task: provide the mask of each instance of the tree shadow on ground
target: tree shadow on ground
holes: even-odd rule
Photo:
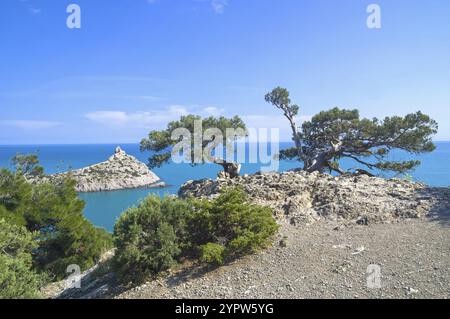
[[[210,273],[219,269],[223,270],[234,263],[244,259],[250,255],[244,256],[238,256],[228,257],[227,260],[222,265],[208,264],[201,263],[195,262],[188,266],[184,266],[178,271],[165,278],[166,285],[170,288],[176,287],[191,280],[200,278]]]
[[[202,265],[194,265],[184,268],[176,273],[171,275],[164,280],[169,288],[172,288],[191,280],[200,278],[209,272],[217,268],[218,267],[213,267]]]
[[[445,227],[450,227],[450,187],[430,187],[418,191],[418,197],[427,200],[431,200],[433,203],[430,211],[427,216],[429,220],[437,222]]]
[[[118,281],[113,270],[109,266],[104,269],[98,267],[94,270],[87,271],[82,275],[80,288],[68,288],[64,289],[57,295],[51,298],[60,299],[108,299],[113,298],[123,293],[139,286],[144,283],[131,283],[125,284]],[[149,279],[149,281],[155,281],[169,288],[174,288],[187,282],[193,280],[200,278],[211,272],[231,264],[240,257],[233,257],[221,266],[199,263],[191,261],[182,263],[179,269],[174,271],[170,271],[165,275],[158,278]],[[110,264],[111,260],[100,263],[101,266],[105,263]]]

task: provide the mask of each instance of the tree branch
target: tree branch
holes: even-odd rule
[[[342,156],[346,157],[351,158],[357,162],[366,166],[370,168],[371,169],[377,168],[376,167],[375,165],[361,160],[355,156],[348,154],[343,153]]]

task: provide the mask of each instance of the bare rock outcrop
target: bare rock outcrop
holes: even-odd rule
[[[300,171],[247,175],[232,179],[224,179],[193,181],[189,181],[180,188],[179,197],[215,197],[222,188],[232,186],[241,186],[246,191],[253,202],[271,207],[278,217],[285,217],[293,224],[309,224],[321,219],[340,221],[350,221],[365,224],[376,222],[390,222],[400,218],[417,218],[450,211],[450,188],[433,188],[423,184],[400,179],[386,179],[364,175],[335,177],[327,174],[311,173]]]
[[[138,160],[134,157],[128,154],[119,147],[117,147],[115,153],[107,161],[83,168],[64,173],[45,176],[39,181],[51,182],[56,183],[66,177],[69,176],[77,182],[75,189],[79,192],[89,192],[106,191],[137,188],[152,187],[161,187],[165,186],[164,182],[143,163]]]

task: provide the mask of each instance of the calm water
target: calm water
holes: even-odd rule
[[[187,164],[178,164],[171,163],[153,171],[170,186],[156,189],[140,189],[92,193],[83,193],[79,195],[86,203],[85,214],[95,225],[103,227],[111,231],[118,216],[126,209],[135,205],[146,196],[151,193],[156,193],[160,195],[169,194],[176,194],[181,184],[188,180],[194,179],[211,178],[215,177],[220,170],[220,166],[213,164],[207,164],[194,167]],[[34,145],[32,146],[0,146],[0,167],[10,167],[10,159],[17,153],[31,153],[38,152],[41,163],[45,168],[47,173],[63,172],[70,168],[77,169],[103,161],[113,154],[116,145]],[[434,186],[450,186],[450,142],[437,142],[437,151],[416,157],[399,152],[392,155],[392,159],[398,160],[403,159],[418,159],[422,160],[422,165],[411,174],[415,180],[421,181]],[[139,144],[121,144],[120,146],[128,153],[136,157],[145,163],[149,154],[139,152]],[[254,173],[260,170],[261,164],[243,164],[242,173]],[[279,167],[283,171],[301,166],[298,162],[282,161]],[[352,161],[345,161],[341,164],[345,168],[357,167]],[[282,148],[291,145],[286,143],[279,146]]]

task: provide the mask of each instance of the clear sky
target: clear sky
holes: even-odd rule
[[[450,0],[440,0],[197,0],[0,0],[0,144],[139,142],[150,130],[164,127],[167,122],[187,113],[241,115],[250,127],[282,127],[281,135],[284,140],[290,139],[287,124],[277,110],[264,102],[264,93],[279,85],[288,88],[303,118],[332,107],[358,108],[365,117],[399,115],[421,110],[436,119],[441,126],[436,140],[450,140]],[[380,4],[382,29],[367,29],[367,6],[372,3]],[[71,2],[81,6],[81,29],[68,29],[66,8]]]

